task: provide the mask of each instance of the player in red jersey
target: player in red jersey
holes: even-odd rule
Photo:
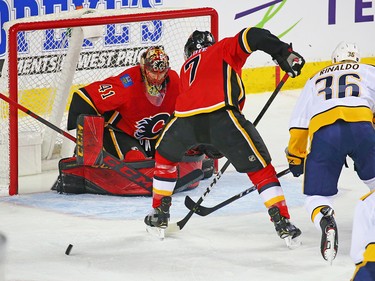
[[[291,46],[281,41],[267,30],[253,27],[244,29],[233,37],[226,38],[216,43],[211,33],[207,31],[194,31],[185,45],[185,56],[186,60],[180,71],[180,95],[177,99],[175,114],[165,127],[157,144],[156,159],[153,187],[153,211],[145,217],[145,224],[152,227],[166,228],[168,224],[172,192],[176,181],[176,163],[180,161],[186,150],[197,145],[212,145],[232,163],[238,172],[245,173],[256,186],[268,210],[277,232],[281,238],[294,239],[302,232],[289,221],[290,217],[282,189],[276,175],[275,170],[271,163],[271,157],[264,142],[252,123],[245,118],[241,111],[245,101],[245,91],[241,76],[241,70],[247,59],[252,52],[260,50],[272,56],[282,69],[292,77],[298,76],[304,64],[304,59],[298,53],[294,52]]]
[[[150,47],[141,55],[140,64],[127,69],[118,75],[100,81],[94,82],[80,89],[74,93],[69,111],[68,130],[76,129],[77,117],[81,114],[101,115],[105,117],[104,144],[105,150],[123,160],[129,151],[138,150],[145,157],[153,157],[155,152],[155,143],[158,135],[175,108],[176,99],[179,94],[179,78],[177,72],[169,68],[169,59],[162,47]]]
[[[69,111],[68,124],[68,130],[76,129],[78,122],[82,133],[87,133],[76,138],[90,146],[96,147],[101,146],[110,154],[118,158],[148,177],[153,176],[154,166],[155,142],[161,130],[174,111],[176,99],[179,94],[179,78],[177,72],[169,68],[169,59],[162,46],[150,47],[141,55],[139,64],[124,71],[118,75],[94,82],[77,90],[73,95]],[[130,175],[127,177],[120,173],[114,168],[110,171],[100,166],[101,156],[92,154],[102,151],[98,150],[92,150],[83,149],[74,157],[63,159],[59,164],[60,174],[52,189],[62,192],[71,193],[92,193],[122,195],[151,195],[151,188],[145,188],[141,179],[136,179]],[[205,159],[204,153],[195,149],[186,155],[178,165],[179,187],[174,192],[195,188],[199,183],[199,179],[211,177],[215,166],[212,159]],[[82,114],[90,116],[83,117],[89,120],[99,120],[91,123],[82,122],[83,118],[77,118]],[[92,117],[98,115],[104,117],[104,129],[100,120]],[[90,159],[91,162],[82,165],[83,159]],[[82,129],[84,124],[88,126],[86,130]],[[106,177],[112,177],[108,181]],[[97,161],[92,164],[93,160]]]

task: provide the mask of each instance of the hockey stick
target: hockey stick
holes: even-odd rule
[[[201,216],[206,216],[219,209],[239,199],[256,190],[257,190],[256,186],[253,186],[235,195],[219,204],[216,205],[212,207],[207,207],[200,205],[195,207],[196,203],[195,201],[194,201],[188,196],[185,197],[185,206],[190,210],[194,209],[196,214],[197,214]],[[289,173],[290,169],[288,168],[276,174],[277,178],[279,178]]]
[[[276,87],[274,91],[257,117],[253,123],[255,127],[259,122],[260,120],[268,109],[271,104],[289,77],[289,76],[286,72],[283,77]]]
[[[204,178],[204,172],[200,169],[196,169],[191,172],[178,179],[176,183],[176,186],[173,193],[177,193],[182,192],[188,190],[188,187]]]
[[[183,228],[195,212],[195,209],[199,207],[199,205],[203,202],[204,198],[208,195],[212,188],[217,182],[220,178],[221,176],[230,164],[230,162],[226,161],[222,168],[219,171],[215,176],[214,178],[203,194],[184,218],[179,221],[175,223],[169,223],[168,227],[166,228],[166,232],[176,232],[183,229]]]
[[[7,102],[8,103],[16,107],[20,110],[47,126],[61,134],[74,142],[76,142],[76,138],[60,128],[51,123],[46,120],[20,104],[14,101],[8,97],[1,93],[0,94],[0,98]]]
[[[179,221],[175,223],[170,223],[166,231],[169,232],[174,232],[182,230],[183,228],[194,213],[196,208],[198,208],[205,198],[210,192],[221,176],[226,170],[230,164],[230,160],[227,160],[216,176],[215,176],[210,185],[206,189],[204,193],[198,200],[185,217]],[[281,89],[289,77],[289,76],[286,72],[283,77],[276,87],[274,91],[262,109],[258,116],[253,123],[255,127],[259,122],[271,104],[274,99]]]
[[[146,176],[140,172],[134,169],[119,159],[118,159],[107,152],[103,150],[103,162],[105,167],[110,168],[114,170],[131,181],[137,184],[148,191],[152,190],[152,179]],[[0,94],[0,98],[12,105],[16,107],[20,110],[34,118],[48,127],[52,129],[76,143],[76,138],[67,132],[58,127],[30,110],[1,93]]]
[[[131,167],[124,162],[107,152],[103,150],[103,159],[104,167],[113,169],[121,175],[148,191],[152,191],[152,178],[147,176],[135,169]],[[16,107],[20,110],[52,129],[69,139],[75,143],[77,139],[73,136],[30,110],[1,93],[0,94],[0,98]],[[181,190],[187,187],[191,184],[201,179],[201,174],[199,174],[195,170],[181,178],[177,180],[176,188]]]

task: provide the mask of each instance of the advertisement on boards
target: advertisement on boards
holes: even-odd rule
[[[368,40],[368,34],[372,33],[374,26],[375,4],[370,0],[358,0],[350,1],[328,0],[309,1],[291,0],[275,0],[249,1],[237,0],[225,1],[203,0],[0,0],[0,67],[2,66],[7,50],[6,34],[3,27],[4,23],[10,20],[45,14],[50,14],[73,10],[79,7],[95,9],[167,8],[180,8],[211,7],[217,10],[219,17],[219,39],[234,35],[242,29],[251,26],[261,27],[269,30],[284,41],[293,44],[294,49],[303,54],[307,62],[314,62],[329,61],[333,50],[340,41],[348,41],[358,43],[362,58],[375,57],[375,40]],[[270,67],[275,65],[270,57],[261,52],[255,52],[246,66],[251,67]]]

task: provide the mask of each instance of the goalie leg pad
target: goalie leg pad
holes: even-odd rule
[[[59,165],[60,176],[52,188],[60,193],[68,193],[77,194],[86,193],[107,195],[128,196],[150,196],[152,195],[150,191],[143,188],[131,181],[115,170],[103,167],[97,167],[78,165],[76,157],[61,159]],[[154,169],[154,160],[147,160],[145,161],[130,163],[133,167],[146,176],[152,176]]]
[[[92,166],[100,166],[103,162],[103,144],[104,122],[104,118],[100,116],[84,115],[80,115],[77,120],[77,163],[81,165]]]
[[[67,158],[59,160],[59,170],[60,174],[53,188],[55,188],[57,192],[62,193],[68,193],[79,194],[86,193],[84,173],[84,167],[78,164],[75,157]]]

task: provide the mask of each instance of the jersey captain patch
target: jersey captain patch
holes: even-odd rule
[[[134,84],[133,83],[133,82],[129,74],[126,74],[122,76],[121,75],[120,79],[124,87],[126,88]]]

